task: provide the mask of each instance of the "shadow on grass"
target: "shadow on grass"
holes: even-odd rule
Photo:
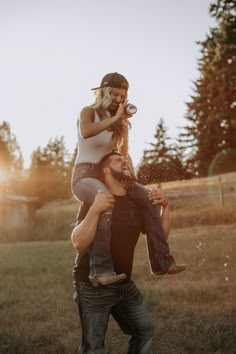
[[[58,336],[41,336],[25,337],[17,336],[12,334],[4,333],[0,333],[0,353],[3,354],[73,354],[78,353],[78,348],[74,348],[74,350],[70,350],[63,345],[59,340]]]

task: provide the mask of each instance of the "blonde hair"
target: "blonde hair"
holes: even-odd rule
[[[95,103],[90,106],[98,110],[100,114],[108,118],[112,116],[108,110],[108,108],[112,102],[112,99],[110,94],[113,88],[109,87],[104,87],[106,88],[100,88],[95,91]],[[108,130],[113,132],[113,138],[115,138],[116,139],[118,148],[122,146],[123,145],[125,140],[125,136],[128,136],[128,130],[131,126],[130,122],[126,119],[121,119],[123,120],[119,120],[111,126]],[[123,148],[128,151],[128,146]],[[127,98],[127,93],[125,99],[126,100]]]

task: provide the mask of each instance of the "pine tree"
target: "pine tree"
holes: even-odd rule
[[[38,147],[32,154],[31,159],[31,164],[29,172],[28,185],[29,194],[41,197],[44,200],[51,200],[66,197],[70,194],[70,161],[66,160],[67,153],[63,137],[59,138],[61,139],[55,138],[53,141],[51,138],[45,148]]]
[[[231,0],[218,0],[210,6],[210,13],[218,22],[218,27],[211,29],[210,34],[205,41],[199,43],[201,46],[201,57],[199,64],[200,77],[195,84],[194,94],[187,106],[187,112],[186,117],[189,123],[185,128],[185,132],[181,133],[181,141],[187,146],[192,148],[192,154],[188,162],[196,175],[203,176],[207,175],[217,154],[222,153],[226,154],[236,147],[236,19],[235,15],[236,7],[236,2]],[[236,164],[231,168],[236,168]]]
[[[167,135],[167,130],[164,124],[162,117],[157,125],[156,130],[154,137],[155,140],[154,143],[148,143],[152,147],[149,149],[144,151],[144,153],[137,175],[138,179],[141,184],[158,183],[165,181],[175,180],[185,178],[185,170],[181,160],[180,153],[178,150],[177,146],[166,145],[170,139]]]
[[[4,121],[0,126],[0,176],[1,190],[5,192],[14,192],[16,188],[17,181],[17,177],[22,173],[23,167],[23,160],[21,151],[15,136],[12,132],[9,123]]]

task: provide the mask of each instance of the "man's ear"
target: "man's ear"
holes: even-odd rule
[[[108,167],[104,167],[103,169],[103,173],[106,174],[110,174],[111,172],[110,168]]]

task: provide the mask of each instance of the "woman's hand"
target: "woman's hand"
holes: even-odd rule
[[[126,113],[126,110],[125,109],[127,105],[127,101],[119,105],[119,108],[118,108],[116,113],[115,116],[117,119],[128,119],[134,116],[131,114]]]

